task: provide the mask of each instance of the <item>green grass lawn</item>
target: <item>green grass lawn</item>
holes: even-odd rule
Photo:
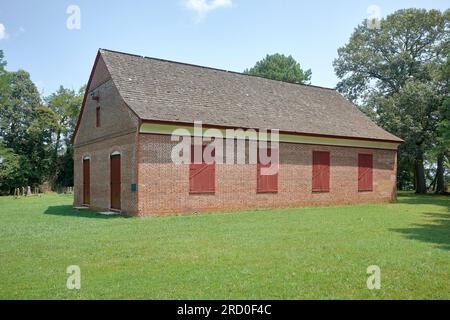
[[[181,299],[289,299],[316,298],[323,299],[450,298],[450,197],[403,195],[399,199],[399,203],[391,204],[251,211],[242,213],[220,213],[200,215],[146,218],[105,217],[89,211],[72,210],[72,196],[53,195],[16,199],[0,196],[0,298],[12,299],[19,298],[79,299],[104,298]],[[68,290],[66,286],[68,265],[78,265],[81,269],[81,290]],[[368,290],[366,285],[368,265],[378,265],[381,269],[381,290]]]

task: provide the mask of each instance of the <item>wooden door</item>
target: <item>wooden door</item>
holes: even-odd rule
[[[111,201],[111,209],[121,210],[121,160],[120,155],[111,155],[110,178]]]
[[[83,162],[83,204],[88,205],[90,204],[90,160],[88,159],[84,159]]]

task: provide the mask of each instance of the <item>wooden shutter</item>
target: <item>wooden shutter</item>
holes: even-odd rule
[[[312,192],[329,192],[330,178],[330,153],[322,151],[313,151],[313,157],[312,180]]]
[[[99,106],[96,109],[96,127],[100,127],[100,114],[101,110]]]
[[[194,164],[194,145],[191,145],[191,163],[189,169],[189,193],[215,193],[215,163],[209,164],[204,163],[203,154],[205,147],[206,146],[202,146],[202,163]],[[215,156],[215,150],[213,150],[211,155]]]
[[[90,160],[88,159],[84,159],[83,162],[83,204],[88,205],[90,204]]]
[[[120,210],[121,208],[121,157],[119,153],[115,155],[111,155],[110,160],[110,205],[111,209],[115,209]]]
[[[373,154],[358,154],[358,191],[373,191]]]
[[[268,192],[274,193],[278,192],[278,172],[272,175],[262,175],[261,173],[261,169],[264,168],[269,168],[271,167],[271,163],[268,164],[264,164],[260,163],[259,152],[258,150],[257,174],[257,192],[260,193],[270,193]],[[271,157],[273,151],[272,149],[268,149],[266,150],[268,158],[269,157]]]

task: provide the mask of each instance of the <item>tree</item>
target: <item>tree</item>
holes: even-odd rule
[[[3,142],[4,138],[0,128],[0,194],[9,193],[14,187],[23,185],[25,181],[24,173],[21,169],[24,160],[11,149],[6,148]],[[6,65],[6,61],[4,60],[3,51],[0,49],[0,126],[1,124],[1,116],[10,92],[8,84],[8,73],[5,69]]]
[[[24,164],[22,157],[14,153],[13,150],[6,148],[0,141],[0,194],[8,194],[16,187],[20,186],[24,186],[26,183],[25,171],[22,169]]]
[[[0,50],[0,144],[2,144],[3,138],[3,136],[1,131],[2,125],[3,127],[1,118],[2,110],[5,106],[6,101],[7,103],[7,98],[9,95],[9,89],[7,84],[8,78],[7,80],[8,75],[6,69],[5,71],[6,64],[6,60],[5,62],[3,52],[4,51]]]
[[[57,189],[63,187],[74,186],[74,174],[73,149],[73,145],[68,145],[66,151],[63,155],[59,156],[58,163],[59,167],[58,174],[54,181],[54,188]]]
[[[42,104],[42,100],[36,87],[30,78],[29,73],[23,70],[15,72],[6,72],[5,79],[5,85],[2,95],[0,113],[0,132],[1,140],[5,147],[20,157],[21,170],[22,170],[25,178],[24,183],[31,186],[37,186],[47,179],[52,169],[49,159],[52,143],[52,137],[55,130],[56,117],[53,111]]]
[[[443,13],[437,10],[406,9],[398,11],[382,20],[379,29],[369,28],[367,21],[359,25],[352,34],[348,44],[338,50],[338,58],[333,62],[335,71],[340,80],[337,86],[338,90],[376,120],[381,126],[403,138],[407,142],[401,148],[399,165],[408,164],[414,165],[415,187],[417,193],[426,193],[426,185],[424,167],[424,154],[436,129],[436,111],[443,98],[434,95],[429,99],[425,96],[426,92],[434,92],[438,87],[433,81],[433,71],[437,65],[441,65],[447,57],[450,35],[450,9]],[[405,161],[404,157],[412,157],[411,161]],[[403,168],[399,168],[399,172],[408,172]],[[427,103],[434,105],[423,105]]]
[[[424,161],[424,155],[427,150],[425,146],[431,147],[434,140],[434,133],[436,132],[438,124],[438,107],[442,101],[442,97],[438,93],[432,83],[426,83],[412,80],[407,82],[399,91],[388,96],[375,97],[371,104],[376,105],[379,124],[388,130],[404,138],[405,143],[399,147],[402,158],[407,158],[409,164],[413,166],[416,192],[421,193],[426,193],[426,187]]]
[[[52,110],[44,106],[40,106],[36,111],[36,116],[28,128],[28,143],[34,147],[29,147],[29,152],[26,156],[30,163],[31,171],[29,172],[28,179],[30,185],[38,185],[50,179],[55,169],[52,159],[53,149],[53,136],[57,128],[57,116]]]
[[[47,105],[56,114],[56,131],[53,144],[53,157],[52,155],[53,168],[51,180],[53,185],[62,186],[69,186],[73,184],[73,178],[69,175],[73,170],[73,162],[71,157],[72,153],[72,147],[70,143],[70,138],[74,131],[81,106],[85,89],[85,86],[81,87],[78,92],[60,86],[60,88],[53,94],[46,98]]]
[[[440,122],[439,121],[434,150],[437,156],[437,164],[435,182],[435,193],[439,194],[443,194],[447,191],[445,184],[445,160],[450,163],[450,51],[449,49],[446,63],[438,68],[436,75],[437,79],[441,84],[441,92],[444,97],[441,105],[438,109]]]
[[[3,50],[0,50],[0,76],[4,74],[5,72],[6,74],[5,66],[6,68],[6,61],[4,59],[4,55]]]
[[[0,192],[10,192],[14,187],[37,186],[46,181],[52,182],[52,187],[68,186],[73,185],[73,153],[70,138],[73,133],[81,106],[85,87],[80,88],[79,92],[61,87],[53,94],[46,99],[44,104],[35,85],[26,71],[9,72],[5,70],[6,62],[0,49],[0,157],[2,171],[0,175]]]
[[[302,84],[309,83],[311,76],[311,69],[304,71],[300,65],[291,55],[287,56],[277,53],[272,55],[268,55],[262,60],[257,62],[254,67],[245,70],[244,73],[251,75],[260,76],[266,78],[294,83]]]
[[[0,50],[0,105],[3,105],[5,102],[7,94],[7,72],[5,69],[6,65],[6,61],[4,59],[4,55],[2,50]]]
[[[41,105],[41,101],[39,93],[36,87],[30,78],[30,76],[25,70],[20,70],[16,72],[8,72],[6,76],[6,84],[7,88],[4,91],[4,95],[0,112],[0,134],[6,147],[13,149],[17,153],[22,154],[26,154],[34,147],[29,141],[28,128],[37,116],[37,110]]]

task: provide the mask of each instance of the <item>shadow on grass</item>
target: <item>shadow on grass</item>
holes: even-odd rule
[[[75,217],[85,218],[104,219],[109,219],[126,218],[129,216],[121,215],[103,215],[93,211],[86,209],[81,210],[75,209],[70,205],[62,205],[58,206],[52,206],[48,207],[44,214],[60,216]]]
[[[409,194],[399,194],[398,198],[398,202],[400,203],[420,205],[422,204],[427,205],[436,205],[445,207],[449,212],[450,210],[450,196],[438,195],[416,195],[412,193],[407,193]]]
[[[403,234],[407,239],[416,240],[424,242],[436,244],[438,248],[450,251],[450,197],[446,196],[436,196],[432,195],[420,196],[415,195],[413,196],[407,196],[399,197],[399,203],[404,203],[416,205],[435,205],[444,207],[447,209],[447,213],[443,212],[424,212],[423,215],[431,219],[428,224],[415,224],[411,227],[407,228],[391,229],[389,230]]]

